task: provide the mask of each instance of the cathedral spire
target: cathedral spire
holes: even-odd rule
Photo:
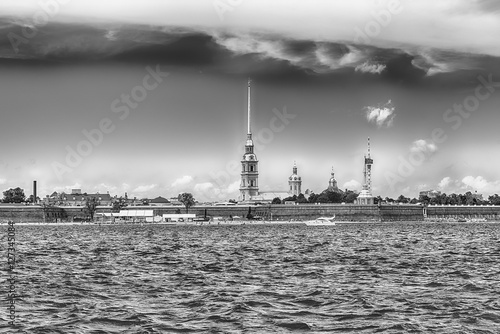
[[[255,196],[259,195],[258,180],[258,161],[254,151],[254,144],[252,139],[251,126],[251,81],[249,77],[248,81],[247,92],[247,123],[247,138],[245,146],[245,152],[242,161],[241,181],[240,188],[240,201],[250,201]]]
[[[248,129],[247,134],[251,135],[251,80],[252,79],[248,78],[248,96],[247,94],[248,105],[247,109],[248,115]]]

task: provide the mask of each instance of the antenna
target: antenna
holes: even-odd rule
[[[370,158],[370,137],[368,137],[368,158]]]
[[[370,139],[368,136],[368,142],[367,140],[368,148],[368,154],[365,158],[364,169],[364,181],[367,191],[368,189],[371,193],[371,168],[373,163],[373,159],[371,157],[371,152]]]

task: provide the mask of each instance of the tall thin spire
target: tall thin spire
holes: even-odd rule
[[[252,79],[248,78],[248,97],[247,95],[248,103],[248,129],[247,133],[250,134],[251,134],[251,80]]]
[[[370,158],[370,137],[368,137],[368,158]]]

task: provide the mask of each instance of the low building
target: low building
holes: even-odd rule
[[[168,206],[172,205],[172,203],[164,197],[159,196],[156,198],[152,199],[149,201],[149,205],[154,206]]]
[[[105,206],[112,206],[113,199],[109,193],[103,194],[97,193],[93,194],[81,193],[76,192],[82,190],[73,189],[71,194],[66,194],[65,192],[59,193],[55,192],[48,196],[44,199],[44,203],[48,205],[69,206],[84,206],[86,202],[89,198],[96,198],[100,205]]]
[[[426,196],[430,198],[435,198],[440,195],[441,195],[441,193],[440,191],[432,190],[428,190],[426,191],[420,191],[419,196]]]

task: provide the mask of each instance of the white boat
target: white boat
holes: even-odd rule
[[[331,217],[318,217],[318,218],[314,220],[304,221],[304,223],[308,226],[333,226],[336,224],[334,220],[335,218],[335,216]]]

